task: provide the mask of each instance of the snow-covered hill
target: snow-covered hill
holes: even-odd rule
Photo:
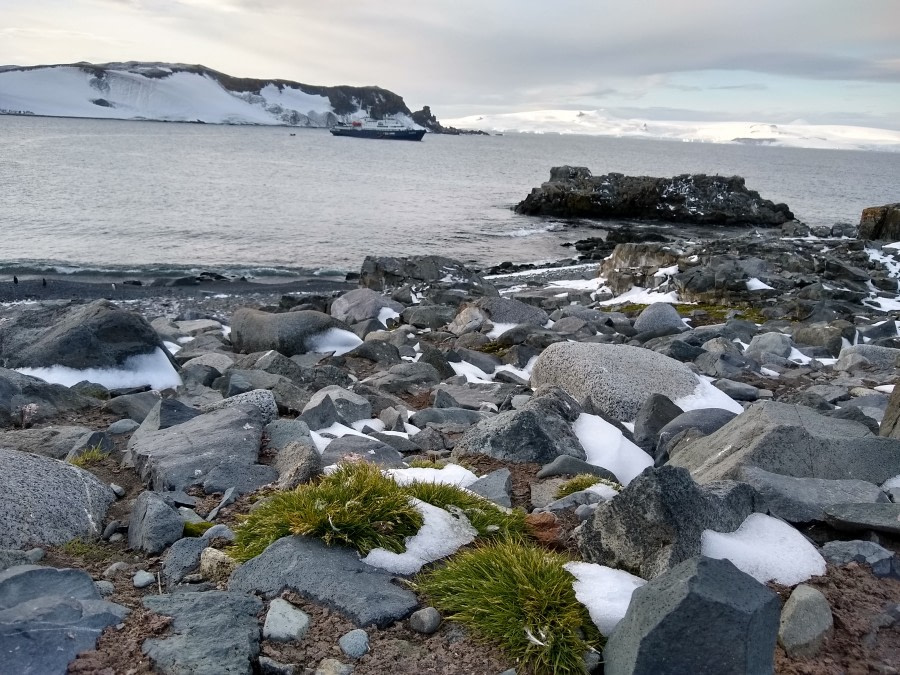
[[[736,143],[814,148],[881,150],[900,151],[900,132],[866,127],[807,124],[803,123],[777,124],[746,122],[713,122],[661,121],[618,118],[604,111],[543,110],[530,112],[473,116],[444,120],[443,124],[462,128],[477,129],[493,133],[506,132],[580,134],[674,140],[689,142]]]
[[[397,94],[377,87],[323,87],[282,80],[261,80],[232,77],[204,67],[179,64],[129,62],[104,64],[80,64],[27,67],[0,67],[0,113],[52,116],[180,121],[232,124],[290,125],[320,127],[332,126],[340,117],[363,117],[367,108],[375,116],[393,115],[411,122],[409,110]]]

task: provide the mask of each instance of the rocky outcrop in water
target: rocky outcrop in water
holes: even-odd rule
[[[865,208],[862,213],[859,226],[859,238],[867,240],[882,240],[895,241],[900,239],[900,202],[882,206]]]
[[[639,219],[710,225],[778,226],[795,218],[786,204],[777,204],[761,198],[757,192],[747,189],[743,177],[710,176],[705,174],[683,174],[672,178],[634,177],[618,173],[594,177],[586,167],[561,166],[552,168],[550,180],[532,192],[514,208],[518,214],[597,219]]]

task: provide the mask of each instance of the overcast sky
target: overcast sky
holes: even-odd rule
[[[400,94],[412,110],[429,104],[439,119],[480,113],[554,109],[605,109],[624,116],[692,120],[718,119],[853,124],[900,129],[900,0],[616,0],[398,0],[376,2],[359,0],[0,0],[0,64],[24,65],[135,60],[200,63],[235,76],[290,79],[311,84],[379,85]]]

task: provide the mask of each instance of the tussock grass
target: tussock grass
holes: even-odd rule
[[[590,619],[586,608],[577,601],[572,585],[573,577],[562,567],[568,560],[564,555],[512,540],[491,543],[456,555],[443,566],[419,575],[415,586],[450,618],[468,626],[482,637],[495,641],[507,654],[536,675],[563,675],[585,672],[583,656],[590,647],[599,645],[600,635]]]
[[[99,444],[87,449],[80,454],[70,460],[69,463],[77,467],[82,468],[91,464],[101,461],[107,457],[107,453],[104,452]]]
[[[108,554],[108,550],[98,541],[80,538],[75,538],[59,546],[60,551],[70,556],[81,559],[86,562],[94,562],[104,559]]]
[[[578,474],[571,479],[564,483],[557,489],[556,498],[559,499],[597,484],[603,484],[608,486],[617,491],[621,491],[624,487],[620,484],[591,474]]]
[[[186,537],[200,537],[209,529],[214,526],[214,523],[206,521],[199,522],[185,522],[183,528],[183,535]]]
[[[345,544],[365,555],[374,548],[382,548],[398,553],[404,551],[405,537],[414,535],[424,522],[421,513],[411,505],[406,493],[400,490],[394,481],[383,476],[377,466],[363,462],[342,464],[336,471],[314,483],[304,484],[294,490],[276,494],[245,517],[236,530],[235,542],[228,552],[236,560],[245,561],[258,555],[279,538],[291,535],[319,536],[327,545]]]
[[[526,536],[525,512],[518,510],[506,511],[486,499],[453,485],[424,482],[414,482],[398,489],[408,495],[448,511],[461,511],[476,529],[481,537],[490,538],[522,538]]]

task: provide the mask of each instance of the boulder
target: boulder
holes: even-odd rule
[[[115,501],[115,495],[111,489],[88,472],[69,464],[37,455],[0,448],[0,548],[24,548],[31,545],[58,545],[79,537],[88,538],[99,537],[108,507]]]
[[[895,241],[900,240],[900,202],[882,206],[863,208],[859,225],[858,238],[864,240],[880,240]]]
[[[842,531],[857,532],[873,531],[894,535],[900,535],[900,504],[891,503],[863,504],[855,503],[853,504],[834,504],[825,507],[825,521],[834,528]]]
[[[43,380],[0,367],[0,427],[20,426],[24,428],[32,423],[56,417],[60,413],[84,410],[99,407],[99,401],[90,397],[83,396],[61,385],[50,384]]]
[[[135,312],[123,310],[107,300],[99,300],[83,305],[40,305],[19,314],[17,318],[4,324],[0,331],[0,359],[10,368],[30,367],[35,368],[57,365],[78,369],[99,368],[113,368],[121,365],[130,357],[152,353],[158,348],[164,349],[161,340],[150,324],[140,315]]]
[[[868,564],[871,568],[876,577],[891,577],[900,579],[900,559],[891,551],[871,541],[854,540],[850,541],[829,541],[821,548],[820,553],[829,564],[840,566],[853,562]]]
[[[332,440],[321,454],[321,466],[328,466],[349,459],[363,459],[385,468],[400,468],[404,466],[403,457],[396,449],[389,445],[373,438],[348,434],[348,435]]]
[[[825,508],[835,504],[854,503],[869,503],[888,502],[887,497],[876,484],[859,480],[832,480],[813,478],[798,478],[770,473],[759,468],[751,466],[744,466],[739,470],[738,479],[753,486],[764,500],[769,514],[792,523],[803,523],[825,520]]]
[[[157,554],[181,538],[183,533],[184,523],[178,511],[160,494],[150,491],[146,491],[141,493],[135,501],[130,518],[128,532],[128,544],[131,549],[145,551],[152,554]]]
[[[361,286],[378,291],[401,286],[407,284],[420,289],[424,284],[434,288],[457,289],[473,296],[499,296],[495,287],[488,283],[478,274],[470,270],[460,261],[440,256],[427,255],[425,256],[412,256],[404,258],[367,256],[362,264],[359,282]]]
[[[747,189],[741,176],[711,176],[703,174],[685,174],[669,178],[639,176],[635,177],[614,173],[594,177],[586,167],[552,167],[550,181],[535,189],[515,207],[516,213],[569,218],[617,219],[621,218],[659,220],[708,225],[733,225],[778,226],[794,218],[787,206],[762,199],[757,192]]]
[[[634,329],[639,333],[676,331],[680,332],[686,330],[684,322],[675,307],[666,303],[653,303],[646,307],[635,320]]]
[[[52,426],[43,428],[12,430],[0,433],[0,447],[22,452],[38,454],[55,459],[61,459],[65,458],[76,442],[91,431],[87,427],[77,426]]]
[[[513,298],[499,297],[486,297],[478,300],[474,303],[476,307],[486,312],[491,322],[495,324],[525,324],[539,326],[544,326],[550,318],[543,309],[522,302]]]
[[[156,670],[167,675],[216,675],[225,673],[236,675],[252,675],[259,652],[260,634],[257,616],[264,604],[257,598],[238,593],[218,591],[177,593],[143,598],[143,606],[155,613],[172,617],[170,632],[166,637],[146,639],[141,650],[152,662]]]
[[[146,391],[118,396],[103,403],[102,408],[104,410],[136,421],[139,423],[143,422],[150,412],[160,403],[161,397],[159,391]]]
[[[247,353],[274,350],[287,357],[314,351],[315,345],[314,339],[334,328],[349,331],[349,327],[344,323],[320,312],[306,310],[277,314],[270,313],[248,308],[240,308],[232,316],[232,331],[230,337],[236,352]]]
[[[697,485],[686,470],[668,466],[655,469],[647,469],[610,501],[600,505],[585,525],[579,537],[579,546],[585,560],[627,571],[646,579],[655,578],[682,562],[700,554],[702,531],[731,532],[736,530],[751,513],[762,509],[754,488],[742,483],[723,481],[705,486]]]
[[[232,407],[204,414],[172,427],[142,434],[136,441],[133,437],[126,454],[126,463],[135,467],[146,485],[156,490],[183,489],[189,486],[203,484],[205,476],[218,466],[237,477],[247,468],[257,463],[265,420],[257,407],[244,405]]]
[[[661,430],[668,424],[684,412],[666,396],[659,394],[652,394],[642,404],[637,413],[634,423],[634,430],[633,434],[635,443],[649,454],[653,454]]]
[[[196,571],[199,567],[202,552],[209,544],[208,539],[196,537],[186,537],[177,540],[166,550],[161,559],[161,577],[167,588],[171,589],[183,580],[185,576]]]
[[[606,675],[657,675],[661,673],[690,673],[694,675],[738,675],[774,672],[774,654],[779,622],[780,603],[777,595],[726,560],[716,560],[698,556],[682,563],[664,575],[635,590],[625,616],[609,637],[603,653]]]
[[[805,584],[800,584],[792,592],[785,604],[781,614],[778,636],[778,642],[790,659],[808,659],[817,655],[826,639],[833,631],[833,620],[830,606],[824,595],[818,590]]]
[[[330,400],[341,419],[350,424],[362,420],[372,419],[372,405],[365,397],[338,386],[332,385],[321,389],[313,394],[303,411],[304,415],[309,409],[317,407],[326,397]],[[320,425],[314,428],[322,428]]]
[[[671,465],[688,468],[697,481],[706,482],[727,478],[738,478],[741,467],[755,466],[768,472],[801,478],[854,479],[880,484],[892,476],[900,475],[900,441],[875,436],[864,426],[856,422],[826,417],[804,406],[772,402],[759,402],[714,433],[681,446],[669,461]]]
[[[441,380],[440,374],[434,367],[427,363],[407,363],[392,366],[388,371],[379,373],[364,380],[365,383],[390,393],[399,394],[405,393],[412,394],[417,393],[423,389],[430,388]]]
[[[582,412],[577,402],[559,388],[549,387],[538,391],[522,408],[502,413],[494,417],[483,420],[467,431],[458,441],[453,452],[454,457],[464,454],[483,454],[503,461],[548,463],[561,455],[569,455],[578,459],[586,459],[585,450],[572,430],[572,424]]]
[[[895,439],[900,439],[900,386],[895,386],[891,394],[879,428],[879,435],[882,436]]]
[[[349,324],[353,324],[371,319],[379,320],[382,325],[386,325],[387,316],[394,316],[405,310],[403,305],[369,288],[359,288],[348,292],[335,299],[332,303],[330,310],[330,315],[339,321]]]
[[[694,393],[698,385],[697,376],[683,363],[643,348],[610,344],[561,342],[550,345],[540,356],[532,369],[531,386],[551,385],[560,387],[582,404],[587,412],[601,413],[625,422],[633,420],[644,401],[652,394],[663,394],[675,402]]]
[[[90,576],[81,570],[22,565],[0,572],[0,653],[3,659],[2,672],[26,675],[65,675],[70,662],[81,652],[94,649],[97,640],[106,627],[121,623],[129,613],[128,609],[120,605],[104,601]]]
[[[900,349],[867,344],[858,344],[844,347],[841,351],[837,361],[834,365],[834,370],[852,370],[864,366],[870,369],[886,370],[891,372],[900,365]]]
[[[240,566],[232,575],[228,583],[229,591],[245,593],[259,593],[268,598],[276,597],[286,590],[291,590],[316,602],[335,609],[359,626],[374,624],[381,628],[406,617],[417,608],[418,602],[414,592],[392,583],[392,575],[362,562],[355,551],[339,546],[329,547],[317,539],[290,535],[276,541],[261,554]]]
[[[309,442],[301,441],[292,441],[279,450],[275,460],[274,467],[279,472],[278,483],[278,488],[282,490],[294,489],[299,485],[309,482],[312,478],[321,473],[322,465],[321,457],[311,440]]]

